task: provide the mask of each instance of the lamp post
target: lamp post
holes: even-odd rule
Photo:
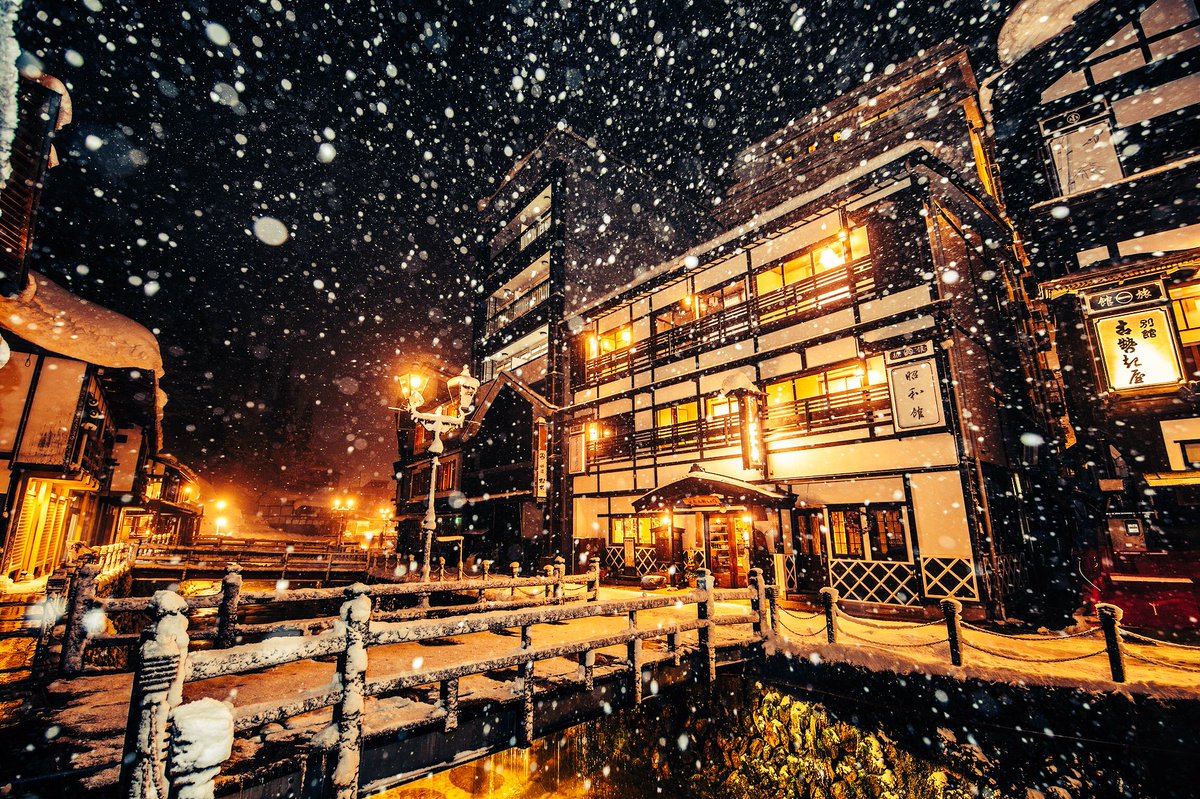
[[[431,459],[430,481],[427,509],[421,524],[424,537],[421,582],[429,582],[431,572],[430,564],[433,536],[437,526],[435,503],[440,456],[444,449],[442,434],[462,427],[474,406],[474,400],[481,382],[470,375],[468,366],[464,366],[461,373],[447,381],[447,386],[451,393],[458,391],[458,407],[455,414],[444,413],[442,404],[430,412],[419,411],[425,400],[421,390],[426,382],[417,374],[401,377],[402,392],[407,400],[407,408],[413,420],[434,436],[428,448]],[[394,408],[400,412],[404,408]]]

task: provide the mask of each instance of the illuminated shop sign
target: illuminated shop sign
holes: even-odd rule
[[[938,372],[934,358],[923,359],[888,368],[888,380],[892,403],[895,426],[901,430],[918,429],[939,426],[944,422]]]
[[[1134,391],[1156,387],[1178,385],[1183,379],[1174,332],[1165,308],[1151,308],[1094,319],[1094,324],[1108,387],[1114,391]]]
[[[743,467],[747,469],[755,469],[762,468],[765,464],[764,452],[765,450],[760,405],[757,395],[747,393],[740,397],[739,406]]]

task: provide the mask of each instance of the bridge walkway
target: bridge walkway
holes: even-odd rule
[[[93,788],[116,783],[126,725],[132,677],[131,673],[75,677],[50,685],[52,711],[46,723],[60,727],[57,745],[79,749],[72,762],[74,771],[95,771],[86,781]],[[210,697],[242,707],[278,701],[329,686],[337,671],[334,657],[294,662],[258,671],[191,682],[184,685],[184,702]],[[367,672],[368,680],[472,663],[519,652],[522,638],[515,630],[372,647]],[[330,724],[333,710],[327,708],[266,727],[257,742],[240,738],[228,771],[236,771],[238,762],[261,761],[273,751],[292,751],[311,740],[313,734]],[[366,736],[436,720],[444,713],[433,698],[409,691],[399,697],[367,698],[364,715]],[[538,625],[531,630],[532,646],[538,648],[581,642],[627,631],[627,619],[623,614]],[[458,698],[464,705],[480,700],[511,701],[519,696],[516,686],[518,669],[498,674],[463,677]],[[535,664],[538,690],[548,689],[546,683],[578,682],[578,662],[573,658],[556,658]],[[639,612],[639,629],[695,620],[695,606],[686,605]],[[597,650],[595,676],[598,681],[609,671],[627,670],[624,644]],[[759,642],[748,626],[722,626],[714,630],[714,642],[719,649]],[[644,665],[673,657],[659,641],[645,641]],[[748,601],[716,602],[718,615],[750,613]],[[641,591],[602,587],[601,601],[640,597]],[[685,651],[698,646],[696,630],[679,633],[679,647]]]

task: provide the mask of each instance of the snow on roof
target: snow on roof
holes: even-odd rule
[[[161,377],[163,373],[163,363],[157,340],[149,330],[125,316],[76,296],[39,273],[31,271],[26,289],[14,297],[0,296],[0,327],[42,348],[61,355],[104,367],[140,369]]]
[[[1010,66],[1032,51],[1060,34],[1072,25],[1076,16],[1096,4],[1097,0],[1022,0],[1007,18],[997,38],[997,49],[1002,67]]]
[[[6,183],[11,173],[10,156],[17,125],[17,107],[18,73],[16,62],[20,52],[20,47],[15,37],[14,26],[21,6],[20,2],[0,3],[0,188]]]

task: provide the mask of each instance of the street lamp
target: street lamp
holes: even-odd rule
[[[439,405],[431,412],[423,412],[418,409],[426,402],[422,392],[428,380],[415,372],[401,377],[401,392],[413,420],[434,436],[427,450],[432,457],[427,509],[421,524],[424,536],[421,582],[430,581],[430,564],[433,535],[437,527],[435,504],[440,455],[444,450],[442,434],[462,427],[468,415],[474,408],[474,400],[481,382],[470,375],[468,366],[464,366],[461,373],[447,381],[447,386],[452,394],[457,390],[459,398],[457,412],[453,415],[443,412],[443,406]],[[394,408],[398,412],[404,408]]]

